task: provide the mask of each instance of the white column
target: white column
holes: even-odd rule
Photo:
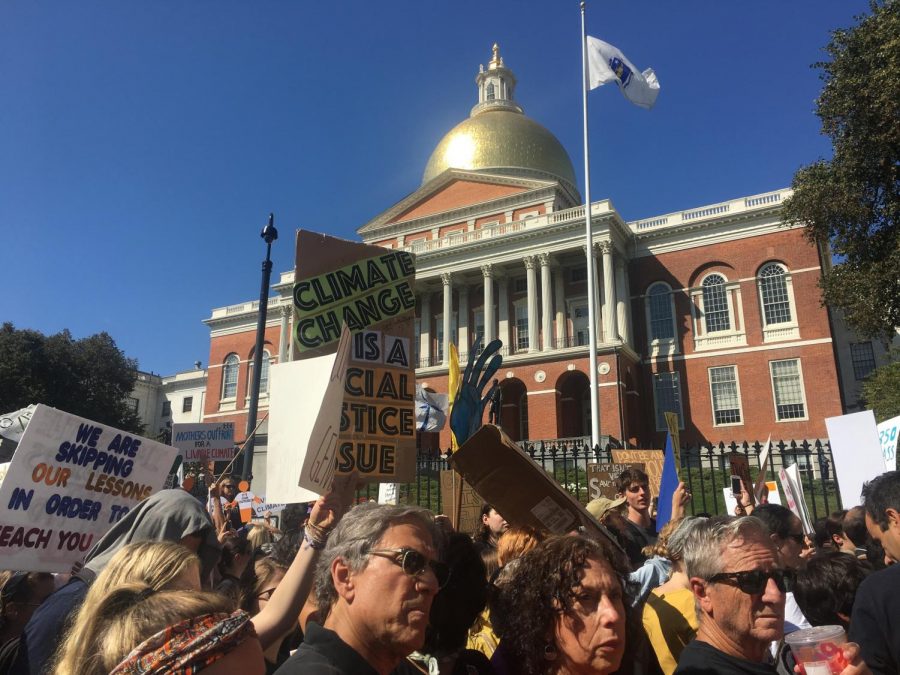
[[[498,282],[498,336],[507,349],[507,354],[513,354],[515,349],[512,349],[510,344],[509,317],[508,280],[506,277],[499,277]]]
[[[450,273],[442,273],[441,278],[443,289],[443,344],[442,342],[443,365],[449,365],[449,345],[451,341],[452,295],[452,279]]]
[[[458,347],[461,353],[464,351],[467,355],[471,348],[471,339],[469,335],[469,287],[463,284],[459,288],[457,292],[458,298],[458,314],[457,318],[458,330]]]
[[[616,257],[614,265],[616,292],[616,319],[618,332],[624,342],[628,342],[628,328],[626,324],[626,307],[628,303],[627,295],[625,289],[625,280],[624,267],[621,258]]]
[[[535,260],[534,256],[527,256],[523,259],[526,269],[527,305],[529,352],[539,351],[538,340],[538,316],[536,279]]]
[[[593,259],[594,302],[595,332],[598,343],[605,342],[606,340],[602,317],[605,316],[605,300],[603,295],[602,274],[599,255],[599,244],[593,244],[591,252]],[[583,245],[582,248],[586,255],[587,247]]]
[[[617,310],[615,296],[614,265],[612,246],[610,242],[604,242],[600,244],[602,252],[604,291],[604,342],[617,342],[619,337],[616,325],[616,316]]]
[[[556,267],[553,272],[554,298],[554,304],[556,323],[556,343],[560,348],[566,345],[565,339],[567,332],[567,320],[565,312],[564,291],[564,270],[560,267]]]
[[[430,361],[431,343],[431,325],[432,319],[430,302],[431,298],[431,293],[426,291],[420,295],[420,337],[419,360],[419,364],[431,365]]]
[[[288,352],[291,339],[290,322],[291,313],[293,308],[290,305],[281,307],[281,319],[278,363],[285,363],[288,359]]]
[[[633,346],[633,341],[634,331],[632,320],[632,305],[630,285],[630,278],[628,273],[627,262],[623,260],[623,276],[624,282],[623,291],[625,298],[625,341],[629,344]]]
[[[493,281],[493,272],[491,264],[486,264],[481,266],[484,288],[483,292],[484,296],[483,302],[484,340],[485,345],[494,339],[496,335],[495,321],[494,316]]]
[[[541,343],[542,351],[548,351],[553,348],[552,329],[551,294],[550,262],[549,254],[545,253],[541,253],[538,257],[541,265]]]

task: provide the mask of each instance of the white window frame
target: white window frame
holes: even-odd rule
[[[680,383],[680,372],[676,371],[670,371],[666,372],[658,372],[652,374],[652,383],[654,403],[654,412],[656,428],[657,431],[666,431],[668,428],[665,422],[665,418],[660,411],[659,402],[659,398],[657,394],[657,379],[661,376],[674,376],[677,387],[677,392],[676,399],[678,406],[676,413],[678,417],[679,429],[683,430],[685,428],[684,423],[683,412],[682,393]]]
[[[590,318],[588,301],[587,296],[582,296],[566,299],[567,339],[571,339],[571,347],[581,347],[588,346],[589,340]],[[575,309],[582,306],[585,308],[586,314],[584,318],[585,342],[579,346],[577,338],[577,329],[575,313]]]
[[[644,297],[645,322],[647,333],[647,343],[651,358],[670,355],[679,353],[677,335],[677,324],[674,299],[674,294],[670,285],[662,280],[650,284]],[[650,291],[657,287],[664,287],[668,295],[670,311],[670,318],[673,338],[656,338],[653,334],[653,318],[651,312]]]
[[[791,273],[785,265],[779,262],[770,260],[764,263],[758,268],[755,279],[763,337],[763,342],[775,342],[800,338],[797,315],[797,308],[794,296]],[[765,315],[760,272],[771,264],[780,267],[784,273],[784,278],[791,316],[791,321],[767,325]]]
[[[694,347],[695,351],[702,351],[727,347],[746,346],[746,333],[744,321],[740,282],[736,281],[730,281],[723,271],[710,271],[699,280],[698,285],[690,290],[691,302],[691,314],[693,330]],[[724,285],[731,329],[707,333],[703,293],[703,282],[713,274],[720,276],[724,279]]]
[[[776,423],[787,423],[804,421],[809,419],[809,411],[807,399],[805,391],[805,381],[803,375],[802,360],[798,357],[782,359],[776,359],[769,362],[770,386],[771,386],[774,414]],[[804,416],[779,419],[778,410],[778,403],[776,395],[774,383],[773,364],[788,361],[792,361],[796,362],[800,386],[801,397],[804,409]]]
[[[859,341],[861,342],[850,343],[849,348],[851,368],[856,382],[862,381],[868,377],[878,366],[872,341]],[[866,357],[871,356],[872,368],[864,375],[860,376],[857,367],[857,359],[853,350],[858,347],[868,347],[868,353]]]
[[[713,427],[739,426],[743,426],[745,421],[742,404],[742,400],[740,383],[738,369],[736,364],[726,364],[717,366],[711,366],[707,368],[707,376],[710,393],[710,398]],[[734,376],[734,382],[736,390],[737,404],[737,408],[740,420],[736,422],[716,422],[716,399],[713,386],[712,377],[712,371],[724,368],[731,368]]]
[[[444,359],[443,348],[443,313],[435,315],[435,340],[434,363],[442,363]],[[457,311],[451,312],[451,331],[450,342],[456,344],[459,350],[458,337]]]
[[[510,353],[522,353],[532,348],[529,337],[530,319],[528,315],[528,302],[526,297],[513,302],[513,336],[514,350]],[[520,309],[524,311],[525,324],[524,337],[526,344],[524,347],[520,346],[519,316],[518,315]]]
[[[484,315],[484,307],[483,305],[475,307],[472,311],[472,330],[470,335],[470,339],[474,338],[475,335],[481,335],[483,343],[484,341],[485,332]]]
[[[270,373],[270,369],[272,357],[268,350],[264,348],[261,370],[266,379],[261,378],[259,394],[259,398],[263,399],[268,397],[268,386]],[[254,363],[254,356],[252,355],[248,362],[248,390],[246,398],[248,402],[251,397],[251,392]]]
[[[237,395],[237,390],[239,382],[239,374],[241,361],[239,355],[233,352],[224,357],[222,368],[222,385],[220,397],[220,402],[232,402],[236,401]],[[228,384],[228,374],[230,366],[229,361],[232,357],[236,360],[232,362],[234,370],[234,393],[230,396],[226,395]]]

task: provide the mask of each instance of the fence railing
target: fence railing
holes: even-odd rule
[[[681,447],[680,477],[694,496],[688,510],[693,514],[725,514],[726,506],[722,490],[730,485],[729,453],[736,452],[746,457],[754,480],[758,474],[763,443],[743,441],[726,444]],[[773,443],[767,470],[767,479],[777,481],[779,469],[796,464],[811,518],[815,520],[841,508],[841,501],[833,470],[833,462],[828,442],[816,441],[779,441]],[[588,464],[612,463],[612,450],[617,448],[607,441],[601,446],[590,447],[588,438],[552,439],[520,443],[523,450],[552,476],[569,492],[584,504],[591,498],[587,469]],[[415,481],[399,485],[398,498],[401,503],[413,503],[438,511],[441,506],[440,471],[450,468],[443,456],[418,456]],[[357,493],[360,500],[377,499],[378,485],[369,485]]]

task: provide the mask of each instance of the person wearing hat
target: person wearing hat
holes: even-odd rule
[[[599,522],[612,532],[620,545],[625,551],[632,568],[640,567],[646,558],[635,540],[627,535],[628,526],[623,511],[627,499],[623,496],[612,499],[601,496],[590,501],[586,506],[587,511]]]

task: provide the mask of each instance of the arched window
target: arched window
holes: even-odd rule
[[[493,83],[488,83],[486,90],[486,100],[490,101],[495,100],[495,87]]]
[[[768,263],[761,268],[758,274],[758,282],[761,298],[765,326],[792,322],[792,315],[785,269],[777,263]]]
[[[711,274],[702,281],[702,296],[706,330],[707,333],[726,331],[731,330],[731,323],[724,277],[719,274]]]
[[[236,397],[237,389],[239,362],[239,358],[237,354],[232,353],[227,356],[223,365],[223,376],[222,399],[233,399]]]
[[[674,329],[672,300],[669,287],[664,283],[654,283],[647,292],[647,301],[649,317],[649,333],[651,341],[656,340],[670,340],[675,338]]]
[[[264,350],[262,357],[260,383],[259,393],[262,395],[268,393],[268,386],[269,370],[271,355],[267,350]],[[253,377],[254,359],[251,355],[249,370],[249,377],[248,381],[252,387]],[[248,397],[251,395],[248,389]]]

